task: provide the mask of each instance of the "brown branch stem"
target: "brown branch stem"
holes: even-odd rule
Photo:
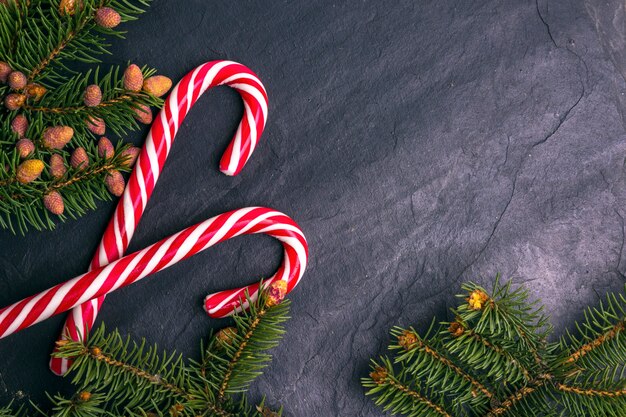
[[[620,332],[624,331],[626,324],[626,320],[622,320],[617,323],[610,329],[595,339],[585,344],[573,353],[566,359],[565,363],[573,363],[608,341],[616,337]]]
[[[557,387],[560,391],[567,392],[571,392],[579,395],[599,397],[617,398],[618,397],[626,396],[626,389],[610,390],[602,390],[572,386],[560,383],[558,383]]]
[[[104,172],[115,169],[119,169],[120,167],[113,164],[108,164],[91,169],[84,170],[66,181],[60,182],[54,182],[41,190],[37,190],[43,195],[50,191],[56,191],[93,176],[96,176]],[[16,178],[14,177],[0,182],[0,186],[6,186],[16,182]],[[14,194],[10,197],[15,200],[23,198],[24,194]]]
[[[123,102],[129,101],[133,99],[133,95],[127,93],[116,98],[101,102],[99,105],[92,107],[82,106],[60,107],[45,107],[31,106],[27,104],[23,105],[23,109],[34,112],[39,112],[57,114],[61,114],[74,113],[87,110],[88,109],[92,110],[105,107],[109,107]]]
[[[244,335],[243,340],[235,354],[232,359],[229,363],[228,368],[223,380],[217,397],[221,400],[224,398],[226,390],[227,390],[229,381],[235,366],[237,362],[243,353],[243,351],[247,345],[248,342],[254,333],[262,318],[266,313],[267,309],[261,309],[258,313],[256,318],[251,322],[248,332]]]

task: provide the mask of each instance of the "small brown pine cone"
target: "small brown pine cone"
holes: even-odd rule
[[[109,159],[107,158],[112,158],[114,154],[114,147],[112,143],[109,139],[105,137],[101,137],[99,140],[97,145],[99,157]]]
[[[23,115],[19,114],[12,120],[11,124],[11,128],[13,132],[17,133],[20,138],[25,136],[26,132],[28,128],[28,122],[27,118]]]
[[[8,76],[7,81],[8,79],[8,84],[10,88],[16,90],[20,90],[24,88],[27,84],[27,78],[25,74],[19,71],[12,71]]]
[[[78,397],[80,401],[85,402],[90,400],[92,396],[93,395],[89,392],[87,391],[83,391],[79,393]]]
[[[45,208],[52,213],[56,215],[61,215],[64,211],[64,202],[62,197],[60,193],[56,191],[52,191],[43,197],[43,203]]]
[[[462,336],[465,331],[463,324],[458,321],[451,322],[448,328],[449,333],[454,337],[458,337]]]
[[[22,159],[26,158],[31,155],[34,151],[35,150],[35,146],[33,142],[29,139],[24,138],[19,140],[16,144],[16,150],[17,148],[19,154]]]
[[[31,159],[23,162],[18,166],[17,171],[17,180],[21,183],[26,184],[31,182],[35,180],[39,177],[42,172],[44,168],[44,163],[40,160],[35,159]]]
[[[131,147],[121,152],[121,156],[126,160],[123,162],[123,166],[131,168],[135,163],[141,150],[140,148],[136,147]]]
[[[271,307],[280,304],[283,300],[286,295],[287,291],[287,282],[281,279],[275,281],[265,290],[267,295],[265,302],[265,307]]]
[[[61,0],[60,4],[59,5],[59,11],[61,15],[66,15],[73,16],[75,13],[78,5],[79,10],[83,8],[82,0]]]
[[[381,385],[387,381],[388,373],[386,368],[380,366],[376,366],[374,370],[369,374],[370,378],[377,384]]]
[[[113,9],[109,7],[100,7],[96,12],[94,19],[97,24],[102,27],[111,29],[119,25],[121,21],[121,17],[119,13]]]
[[[172,81],[167,77],[160,75],[156,75],[158,76],[153,76],[146,79],[143,84],[143,91],[144,91],[157,97],[161,97],[170,89],[172,85]]]
[[[489,296],[481,290],[477,289],[472,291],[467,299],[468,304],[470,309],[475,310],[482,310],[486,304],[489,300]]]
[[[4,104],[7,109],[11,111],[13,111],[17,110],[22,107],[25,102],[26,96],[22,94],[12,93],[6,96],[4,100]]]
[[[232,327],[227,327],[220,330],[215,334],[215,338],[221,346],[232,345],[238,332],[236,328],[231,326]]]
[[[64,159],[61,155],[57,154],[51,155],[49,164],[50,166],[50,174],[56,179],[62,178],[66,174],[67,170]]]
[[[101,103],[102,99],[102,92],[99,86],[95,84],[93,84],[86,87],[84,94],[84,104],[88,107],[96,107]]]
[[[104,134],[106,130],[106,125],[103,119],[95,117],[90,117],[86,122],[88,130],[89,130],[96,135],[104,135]]]
[[[123,176],[118,170],[112,170],[107,173],[105,180],[105,184],[109,192],[115,196],[119,197],[123,194],[125,186],[125,182]]]
[[[123,80],[124,88],[129,91],[138,92],[142,89],[144,81],[143,75],[141,70],[136,64],[131,64],[124,72]]]
[[[78,169],[86,169],[89,164],[89,158],[84,148],[78,146],[72,153],[70,159],[70,164],[73,168]]]
[[[134,116],[136,120],[143,124],[149,124],[153,121],[152,112],[149,106],[145,105],[138,105],[140,106],[134,109],[135,114]]]
[[[3,61],[0,61],[0,82],[5,83],[6,83],[9,75],[12,71],[12,69],[9,64]]]
[[[416,334],[412,331],[408,330],[404,330],[398,337],[398,344],[403,348],[408,351],[413,349],[417,345],[418,339]]]
[[[28,97],[34,99],[35,101],[39,101],[47,91],[47,89],[41,85],[37,84],[28,84],[25,88],[25,92]]]
[[[43,143],[46,148],[51,149],[61,149],[70,142],[73,137],[74,132],[72,128],[68,126],[54,126],[54,127],[45,128],[43,136]]]

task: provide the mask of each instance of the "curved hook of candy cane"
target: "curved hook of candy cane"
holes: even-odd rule
[[[6,307],[0,310],[0,339],[77,306],[91,299],[102,296],[164,269],[214,245],[237,236],[262,233],[273,237],[280,241],[284,249],[284,259],[277,273],[265,282],[268,284],[279,279],[287,280],[288,289],[292,289],[300,280],[306,267],[308,255],[308,246],[304,235],[298,225],[286,215],[268,208],[250,207],[224,213],[185,229],[146,248],[123,257],[105,266],[98,268]],[[253,285],[239,290],[242,295],[247,290],[253,300],[258,296]]]
[[[223,155],[220,162],[220,170],[227,175],[237,175],[247,162],[264,130],[268,113],[268,102],[266,90],[257,76],[248,68],[241,64],[230,61],[211,61],[199,66],[185,76],[173,89],[152,126],[123,195],[110,222],[107,227],[91,264],[91,269],[96,269],[122,257],[126,250],[154,189],[179,128],[191,108],[206,90],[216,86],[227,85],[239,92],[243,100],[244,114],[235,134]],[[105,298],[101,297],[92,299],[76,308],[69,314],[64,326],[62,337],[68,336],[75,340],[79,340],[90,331]],[[64,374],[69,366],[68,359],[52,358],[50,362],[51,371],[59,375]]]

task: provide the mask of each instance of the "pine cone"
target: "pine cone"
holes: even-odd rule
[[[114,147],[112,143],[109,139],[105,137],[101,137],[99,140],[97,145],[99,157],[107,159],[112,158],[114,154]]]
[[[220,346],[231,345],[235,342],[235,337],[238,333],[237,328],[230,326],[232,327],[227,327],[220,330],[215,334],[215,338]]]
[[[35,101],[39,101],[47,91],[48,90],[44,87],[38,84],[28,84],[25,88],[25,92],[28,97],[34,99]]]
[[[12,120],[11,125],[11,129],[16,133],[17,133],[20,138],[25,136],[26,132],[28,128],[28,121],[24,115],[20,114],[21,115],[18,115]]]
[[[153,120],[152,116],[152,112],[149,106],[145,105],[138,105],[140,106],[134,109],[135,115],[134,114],[135,119],[141,123],[146,124],[150,124]]]
[[[16,144],[16,148],[21,158],[24,159],[31,155],[34,151],[35,150],[35,146],[33,142],[29,139],[23,138],[25,139],[20,139]]]
[[[172,81],[167,77],[160,75],[150,77],[144,81],[143,86],[143,90],[148,93],[156,97],[161,97],[170,89],[172,85]]]
[[[124,72],[123,80],[123,84],[125,89],[130,91],[137,92],[141,91],[144,81],[143,75],[141,70],[136,64],[131,64]]]
[[[0,61],[0,82],[5,83],[6,83],[9,75],[12,71],[12,69],[9,64],[3,61]]]
[[[49,163],[50,167],[50,174],[56,179],[62,178],[66,174],[67,170],[64,159],[61,155],[57,154],[51,155]]]
[[[53,149],[62,149],[66,144],[70,142],[73,136],[74,132],[72,128],[68,126],[53,126],[45,129],[43,136],[43,143],[46,148]]]
[[[121,17],[119,13],[113,9],[109,7],[102,7],[96,11],[95,17],[94,19],[97,24],[102,27],[111,29],[119,25],[121,21]]]
[[[23,162],[18,166],[17,171],[17,179],[20,183],[25,184],[29,183],[35,180],[39,177],[42,172],[44,168],[44,164],[41,160],[35,159],[31,159]]]
[[[83,402],[89,401],[92,397],[92,395],[90,392],[86,391],[82,391],[78,396],[79,400]]]
[[[101,103],[102,99],[102,92],[99,86],[95,84],[93,84],[86,87],[84,94],[84,104],[88,107],[96,107]]]
[[[140,148],[136,147],[131,147],[121,152],[121,153],[122,158],[126,158],[122,165],[129,168],[133,166],[135,163],[141,150]]]
[[[125,186],[125,182],[123,176],[118,170],[112,170],[107,173],[105,180],[105,184],[109,192],[115,196],[119,197],[123,194]]]
[[[78,169],[86,169],[89,164],[89,158],[84,148],[78,146],[72,153],[70,159],[70,164],[73,168]]]
[[[27,84],[27,77],[22,72],[18,71],[14,71],[9,74],[7,79],[9,87],[14,90],[20,90],[24,88]]]
[[[66,15],[73,16],[75,13],[78,5],[79,10],[83,8],[82,0],[61,0],[60,4],[59,5],[59,11],[61,15]]]
[[[89,118],[86,122],[88,130],[89,130],[96,135],[102,135],[105,133],[106,129],[106,125],[103,119],[94,117],[89,117]]]
[[[43,203],[45,208],[52,213],[56,215],[61,215],[64,211],[64,202],[62,197],[60,193],[56,191],[52,191],[43,197]]]
[[[25,102],[26,96],[22,94],[12,93],[13,94],[9,94],[5,97],[4,104],[5,106],[8,110],[13,111],[17,110],[22,107]]]
[[[265,290],[267,295],[265,302],[265,307],[271,307],[280,304],[283,300],[287,292],[287,282],[283,280],[276,280]]]

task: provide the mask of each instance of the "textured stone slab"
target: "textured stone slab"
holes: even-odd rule
[[[425,327],[434,313],[443,319],[462,280],[477,280],[487,286],[497,272],[531,287],[533,294],[544,299],[559,333],[580,314],[582,306],[598,301],[598,295],[624,285],[625,134],[623,120],[626,65],[624,11],[619,2],[556,2],[504,1],[461,2],[421,1],[216,2],[156,0],[148,15],[128,27],[128,42],[117,44],[114,62],[148,63],[176,79],[204,60],[226,58],[239,61],[256,70],[268,87],[271,104],[268,128],[256,154],[239,178],[219,176],[215,166],[243,110],[235,92],[216,89],[196,107],[186,121],[131,248],[135,250],[216,213],[249,205],[266,205],[288,213],[301,224],[311,244],[311,263],[301,286],[292,294],[293,310],[284,342],[275,351],[275,362],[253,387],[254,395],[267,394],[271,404],[283,403],[288,416],[373,416],[381,414],[364,395],[358,379],[367,373],[368,357],[383,353],[389,327],[396,324]],[[202,295],[271,274],[279,261],[279,246],[269,239],[254,237],[231,241],[109,297],[101,317],[108,325],[195,356],[199,339],[220,322],[206,319],[201,310]],[[114,203],[50,233],[31,233],[25,238],[0,233],[0,304],[4,305],[85,271]],[[44,389],[65,391],[66,385],[46,370],[47,355],[63,320],[56,318],[0,342],[0,402],[17,396],[41,401]]]

